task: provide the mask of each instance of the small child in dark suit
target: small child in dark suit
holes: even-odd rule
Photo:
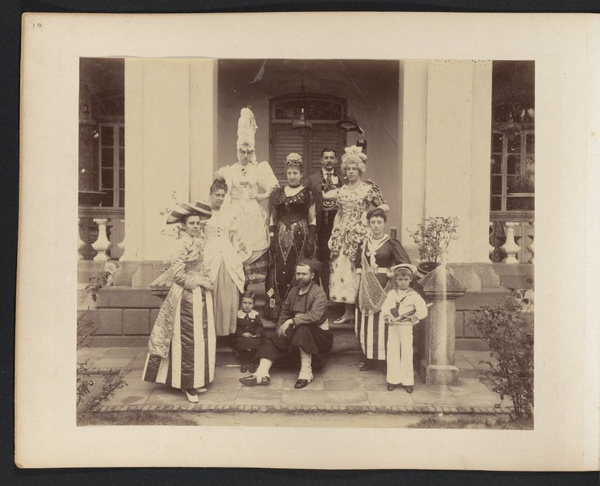
[[[255,299],[255,294],[251,291],[245,291],[241,297],[241,309],[237,312],[236,331],[233,344],[234,349],[238,352],[238,356],[241,362],[241,372],[244,373],[248,372],[255,373],[257,365],[255,358],[256,351],[259,347],[263,340],[264,335],[264,331],[261,319],[259,313],[254,309]]]

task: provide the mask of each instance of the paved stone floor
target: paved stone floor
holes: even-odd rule
[[[141,376],[146,354],[146,347],[137,347],[115,348],[86,348],[78,351],[78,363],[88,359],[87,367],[96,370],[112,369],[120,371],[128,385],[117,391],[113,397],[101,407],[99,411],[146,410],[188,410],[192,409],[216,411],[307,411],[405,413],[470,413],[501,414],[508,413],[508,401],[501,402],[500,397],[479,381],[475,367],[480,360],[489,358],[489,352],[473,351],[456,351],[456,364],[460,370],[458,386],[426,386],[416,373],[414,392],[409,395],[402,387],[391,392],[386,389],[385,375],[379,370],[360,372],[357,365],[358,355],[333,355],[326,367],[315,375],[314,381],[305,389],[297,390],[293,388],[297,375],[293,369],[273,369],[271,375],[271,384],[267,387],[243,387],[238,380],[243,376],[231,353],[219,351],[214,382],[208,388],[208,392],[200,396],[200,404],[190,404],[181,391],[165,386],[142,381]]]

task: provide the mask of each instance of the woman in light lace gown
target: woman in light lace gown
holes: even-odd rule
[[[256,158],[254,137],[257,127],[253,113],[249,108],[243,108],[238,122],[237,163],[223,167],[217,172],[217,176],[225,178],[229,191],[222,206],[233,218],[239,237],[246,244],[246,258],[243,263],[246,283],[257,283],[265,281],[267,267],[269,242],[267,212],[260,202],[269,198],[270,194],[279,184],[267,160],[259,163]]]
[[[235,225],[236,220],[231,216],[230,212],[222,207],[228,191],[228,187],[224,179],[218,178],[213,181],[210,190],[210,205],[213,217],[204,224],[204,230],[206,237],[206,242],[204,251],[205,265],[209,273],[213,288],[214,311],[216,320],[216,336],[225,336],[234,335],[236,330],[236,318],[239,305],[239,298],[244,289],[245,276],[242,262],[247,256],[245,243],[240,240]]]

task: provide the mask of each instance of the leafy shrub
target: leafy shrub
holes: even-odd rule
[[[80,411],[91,411],[102,402],[107,400],[113,396],[115,391],[128,385],[118,372],[111,371],[100,374],[88,368],[89,359],[84,361],[78,362],[76,387],[77,401],[77,406],[83,409]],[[82,315],[77,318],[77,349],[89,347],[89,340],[95,329],[93,321]],[[101,375],[102,381],[94,386],[94,382],[91,378],[95,375]],[[97,393],[96,397],[90,400],[84,400],[86,396],[94,391]]]
[[[509,397],[513,403],[513,419],[525,419],[533,416],[533,347],[534,343],[532,327],[523,313],[523,304],[512,298],[506,301],[503,305],[494,307],[484,306],[475,312],[470,324],[490,347],[492,361],[481,361],[480,371],[483,375],[481,380],[491,383],[493,391],[499,394],[502,399]]]
[[[458,217],[428,217],[422,222],[417,225],[417,230],[413,232],[409,231],[410,236],[418,247],[421,262],[432,262],[437,263],[443,260],[447,252],[450,241],[458,239],[457,231],[458,229]]]

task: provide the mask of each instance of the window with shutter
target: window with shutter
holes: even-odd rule
[[[343,98],[321,95],[306,95],[308,119],[312,122],[312,129],[294,129],[291,125],[292,120],[298,116],[298,108],[303,100],[301,94],[294,94],[276,98],[270,101],[270,157],[269,161],[278,180],[282,183],[286,182],[285,160],[287,155],[293,152],[298,153],[302,156],[304,163],[304,177],[307,177],[321,167],[320,158],[321,152],[326,146],[335,149],[340,157],[346,144],[346,134],[336,128],[336,123],[346,117],[346,102]]]

